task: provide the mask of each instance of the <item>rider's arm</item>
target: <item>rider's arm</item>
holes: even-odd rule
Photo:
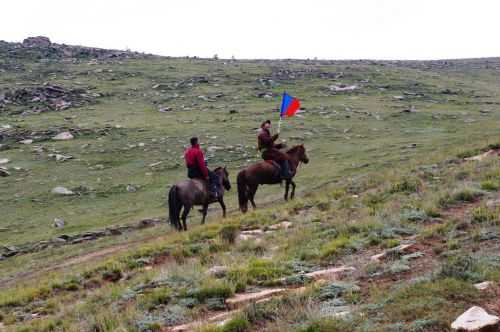
[[[198,166],[202,173],[205,179],[209,178],[208,177],[208,169],[205,163],[203,152],[202,153],[201,149],[197,155],[197,162]]]

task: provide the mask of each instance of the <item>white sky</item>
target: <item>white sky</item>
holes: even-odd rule
[[[129,49],[164,55],[210,57],[217,53],[222,58],[293,58],[348,59],[368,58],[373,59],[432,59],[500,56],[499,34],[500,30],[500,1],[496,0],[307,0],[141,0],[2,0],[0,4],[0,40],[21,41],[27,36],[46,35],[54,42],[108,48]]]

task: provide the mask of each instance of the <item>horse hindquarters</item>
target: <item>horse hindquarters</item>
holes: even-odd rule
[[[239,205],[241,212],[246,213],[248,209],[248,197],[247,193],[248,187],[246,181],[245,171],[243,170],[238,173],[237,178],[237,185],[238,195]]]
[[[170,189],[168,198],[169,210],[169,220],[172,226],[179,230],[181,229],[180,218],[180,214],[182,207],[182,203],[179,198],[177,190],[179,189],[175,185]]]

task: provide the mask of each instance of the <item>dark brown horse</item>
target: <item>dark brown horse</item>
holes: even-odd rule
[[[226,168],[218,167],[214,171],[217,175],[220,182],[218,186],[222,189],[220,195],[217,200],[210,195],[208,186],[208,182],[201,179],[184,180],[171,187],[168,197],[169,211],[169,220],[172,226],[181,231],[187,229],[186,219],[192,207],[198,205],[203,207],[200,211],[202,214],[202,219],[201,223],[204,224],[208,209],[209,204],[218,202],[222,208],[224,218],[226,215],[226,207],[223,199],[224,189],[229,190],[231,189],[229,178],[229,175]]]
[[[248,201],[250,201],[254,209],[256,208],[254,197],[259,185],[266,184],[278,184],[282,182],[279,168],[273,162],[263,161],[249,166],[238,173],[237,178],[239,205],[240,209],[244,214],[248,209]],[[290,161],[290,166],[292,177],[286,181],[286,185],[284,199],[288,201],[288,196],[290,185],[293,187],[289,198],[294,199],[296,185],[293,178],[296,174],[299,164],[302,162],[307,164],[309,162],[304,145],[297,145],[287,151]]]

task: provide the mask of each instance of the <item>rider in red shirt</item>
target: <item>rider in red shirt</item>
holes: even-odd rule
[[[198,143],[198,137],[194,137],[190,139],[191,147],[185,151],[184,157],[188,171],[188,176],[191,180],[196,178],[210,181],[209,182],[209,188],[212,195],[217,198],[219,189],[218,188],[218,178],[216,174],[212,172],[207,168],[204,155]]]

